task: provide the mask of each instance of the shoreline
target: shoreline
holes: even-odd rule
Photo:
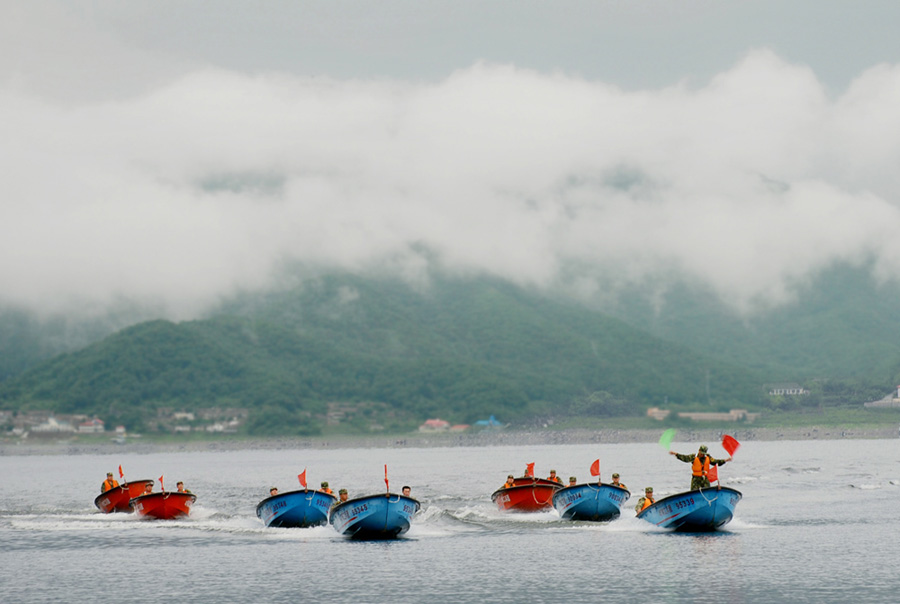
[[[181,442],[132,439],[122,444],[111,442],[81,442],[77,440],[13,441],[0,441],[0,456],[117,454],[126,453],[133,454],[167,452],[329,449],[347,448],[354,449],[521,446],[538,445],[608,444],[657,442],[663,429],[655,429],[612,429],[590,430],[580,429],[525,431],[498,430],[466,434],[434,433],[413,433],[405,435],[312,437],[278,437],[187,441]],[[725,432],[742,441],[779,441],[870,439],[898,439],[898,429],[893,427],[840,428],[814,425],[806,427],[764,428],[742,427],[732,430],[710,429],[679,429],[677,441],[682,442],[717,442]]]

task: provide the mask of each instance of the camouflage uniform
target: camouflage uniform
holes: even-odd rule
[[[692,476],[691,485],[690,490],[698,490],[702,488],[708,488],[711,486],[707,476]],[[697,456],[697,454],[682,454],[676,453],[675,457],[683,462],[692,463]],[[726,464],[727,460],[719,460],[707,455],[709,458],[710,466],[716,465],[719,466]]]
[[[645,501],[649,498],[645,492],[645,496],[640,497],[634,509],[636,513],[640,513],[643,509]],[[651,504],[657,503],[652,493],[650,492],[649,497]]]

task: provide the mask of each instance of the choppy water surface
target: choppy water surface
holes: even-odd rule
[[[691,468],[668,455],[656,444],[626,444],[424,449],[351,449],[0,457],[0,599],[4,602],[152,602],[172,597],[221,602],[295,602],[307,597],[326,602],[597,602],[607,598],[651,602],[896,602],[900,588],[898,530],[900,468],[897,439],[844,441],[744,442],[733,462],[719,470],[723,482],[745,494],[727,531],[706,535],[670,534],[633,517],[632,507],[644,486],[653,486],[659,497],[688,489]],[[297,488],[297,474],[305,468],[313,485],[324,479],[355,496],[383,491],[383,464],[388,464],[392,491],[408,483],[423,506],[406,538],[388,542],[348,542],[328,526],[308,529],[267,529],[255,516],[255,506],[274,484],[285,490]],[[554,512],[525,515],[501,514],[489,498],[510,472],[518,475],[533,460],[540,476],[553,470],[585,480],[592,460],[600,457],[604,479],[617,470],[633,493],[622,517],[610,523],[565,522]],[[145,521],[126,514],[102,515],[92,505],[104,477],[121,463],[129,479],[165,477],[167,487],[182,479],[199,497],[190,518],[179,521]],[[675,450],[693,453],[698,443],[675,443]],[[711,453],[725,456],[713,442]]]

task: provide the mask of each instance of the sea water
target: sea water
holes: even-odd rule
[[[897,440],[836,440],[832,441],[746,442],[720,471],[721,482],[744,493],[732,523],[713,534],[672,534],[635,518],[633,507],[644,487],[653,485],[657,498],[688,489],[691,469],[654,443],[486,447],[213,451],[140,454],[0,456],[0,602],[155,602],[173,598],[206,602],[511,602],[900,602],[900,512],[900,454]],[[267,529],[254,513],[272,485],[284,491],[298,488],[297,476],[305,467],[311,484],[326,480],[354,496],[383,492],[385,463],[392,492],[408,483],[423,506],[404,539],[382,542],[358,542],[343,538],[329,526],[306,529]],[[564,521],[554,512],[512,514],[499,512],[489,499],[510,472],[519,476],[530,461],[542,477],[554,468],[565,479],[588,480],[591,463],[599,457],[604,481],[616,470],[633,493],[620,518],[606,523]],[[130,514],[103,515],[92,505],[105,474],[122,465],[127,479],[163,478],[167,487],[182,479],[198,498],[189,518],[175,521],[147,521]],[[695,452],[699,444],[675,441],[673,450]],[[717,443],[708,443],[713,456],[726,456]]]

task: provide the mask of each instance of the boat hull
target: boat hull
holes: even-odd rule
[[[679,531],[692,532],[702,532],[715,531],[731,521],[737,504],[743,496],[739,491],[726,487],[718,487],[685,492],[663,498],[639,513],[637,517],[663,528]]]
[[[298,527],[302,528],[327,524],[329,510],[337,500],[333,495],[313,490],[299,490],[276,495],[263,500],[258,505],[256,509],[257,516],[269,527]]]
[[[147,484],[152,484],[154,480],[146,479],[122,483],[122,484],[99,495],[94,502],[96,507],[104,513],[129,513],[133,511],[130,501],[144,492]]]
[[[614,519],[620,515],[622,506],[630,497],[629,491],[620,487],[606,484],[583,484],[561,488],[554,493],[552,499],[553,506],[563,519],[597,521],[606,521]]]
[[[503,487],[492,494],[491,499],[497,506],[500,511],[517,512],[536,512],[548,510],[553,507],[552,499],[555,492],[562,488],[561,484],[546,479],[514,478],[515,486],[511,487]]]
[[[138,496],[130,501],[135,512],[145,518],[160,519],[173,519],[188,516],[192,505],[196,500],[196,496],[190,493],[170,492],[157,492]]]
[[[355,498],[336,505],[332,508],[329,520],[331,524],[339,533],[348,537],[360,539],[393,539],[407,532],[412,518],[420,508],[420,503],[415,499],[397,494],[389,493]]]

